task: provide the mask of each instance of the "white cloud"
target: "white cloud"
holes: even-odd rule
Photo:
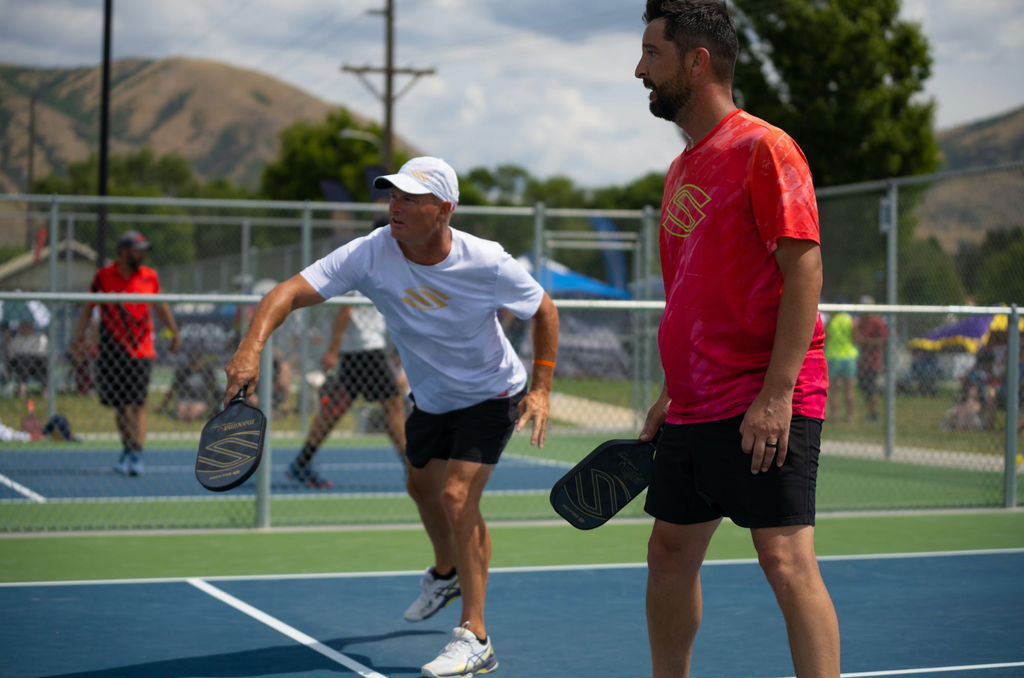
[[[617,0],[424,0],[397,3],[396,65],[420,68],[437,67],[436,75],[419,79],[395,106],[396,132],[427,152],[445,156],[461,173],[480,165],[520,164],[539,177],[565,173],[584,187],[624,183],[652,170],[664,171],[683,145],[675,127],[648,114],[646,92],[632,76],[642,32],[642,3]],[[381,8],[380,0],[148,0],[115,2],[114,55],[158,58],[185,53],[262,71],[370,118],[382,119],[382,104],[355,76],[339,71],[342,63],[383,65],[383,18],[366,12]],[[939,128],[999,113],[1024,103],[1024,3],[1019,0],[905,0],[902,16],[920,21],[932,45],[935,62],[926,92],[937,99]],[[95,0],[0,0],[0,51],[3,61],[48,66],[96,64],[101,56],[102,3]],[[409,77],[399,75],[396,85],[403,87]]]

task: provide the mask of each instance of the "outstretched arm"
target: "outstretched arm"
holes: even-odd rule
[[[528,420],[533,420],[533,429],[531,437],[531,444],[543,448],[550,409],[550,395],[558,346],[559,319],[557,309],[549,296],[545,293],[541,303],[531,322],[531,334],[534,358],[530,390],[519,405],[519,418],[516,428],[517,433],[524,428]]]
[[[254,390],[259,378],[259,361],[260,355],[271,333],[280,326],[292,311],[321,303],[326,300],[300,275],[296,275],[288,280],[275,286],[260,302],[255,311],[249,327],[238,348],[225,368],[227,379],[224,402],[226,405],[244,386],[248,385],[250,394]]]

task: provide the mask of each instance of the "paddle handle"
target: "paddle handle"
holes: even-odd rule
[[[231,400],[228,404],[233,404],[239,402],[245,403],[244,402],[246,396],[248,384],[246,382]]]

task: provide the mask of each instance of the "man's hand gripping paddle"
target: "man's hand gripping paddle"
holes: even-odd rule
[[[217,492],[230,490],[244,483],[256,470],[261,460],[266,429],[266,418],[260,410],[244,402],[246,385],[239,392],[220,413],[215,416],[204,426],[201,435],[195,469],[197,479],[206,489]]]
[[[556,483],[550,492],[550,502],[555,511],[574,527],[583,530],[593,529],[605,523],[648,486],[652,473],[653,461],[660,430],[649,442],[636,439],[611,440],[601,444]]]

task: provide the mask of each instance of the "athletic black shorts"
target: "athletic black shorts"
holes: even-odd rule
[[[152,359],[132,359],[120,345],[113,341],[101,341],[99,353],[96,364],[96,380],[101,403],[107,406],[119,409],[129,405],[145,405],[152,364]]]
[[[416,468],[424,468],[431,459],[453,459],[495,465],[512,434],[519,415],[517,406],[526,394],[525,388],[512,396],[490,399],[465,408],[441,414],[429,414],[416,407],[406,422],[407,455],[411,465]]]
[[[347,397],[349,402],[361,394],[366,401],[373,402],[391,399],[399,394],[395,376],[386,354],[383,350],[344,353],[338,370],[330,375],[321,388],[321,403],[327,407],[340,397]]]
[[[791,425],[786,460],[781,468],[772,465],[767,472],[751,474],[751,456],[742,452],[739,428],[743,415],[719,421],[682,425],[666,425],[657,446],[652,479],[648,491],[645,509],[653,517],[675,524],[694,524],[711,521],[727,515],[737,525],[748,528],[778,527],[792,525],[815,525],[815,493],[822,420],[794,415]]]

